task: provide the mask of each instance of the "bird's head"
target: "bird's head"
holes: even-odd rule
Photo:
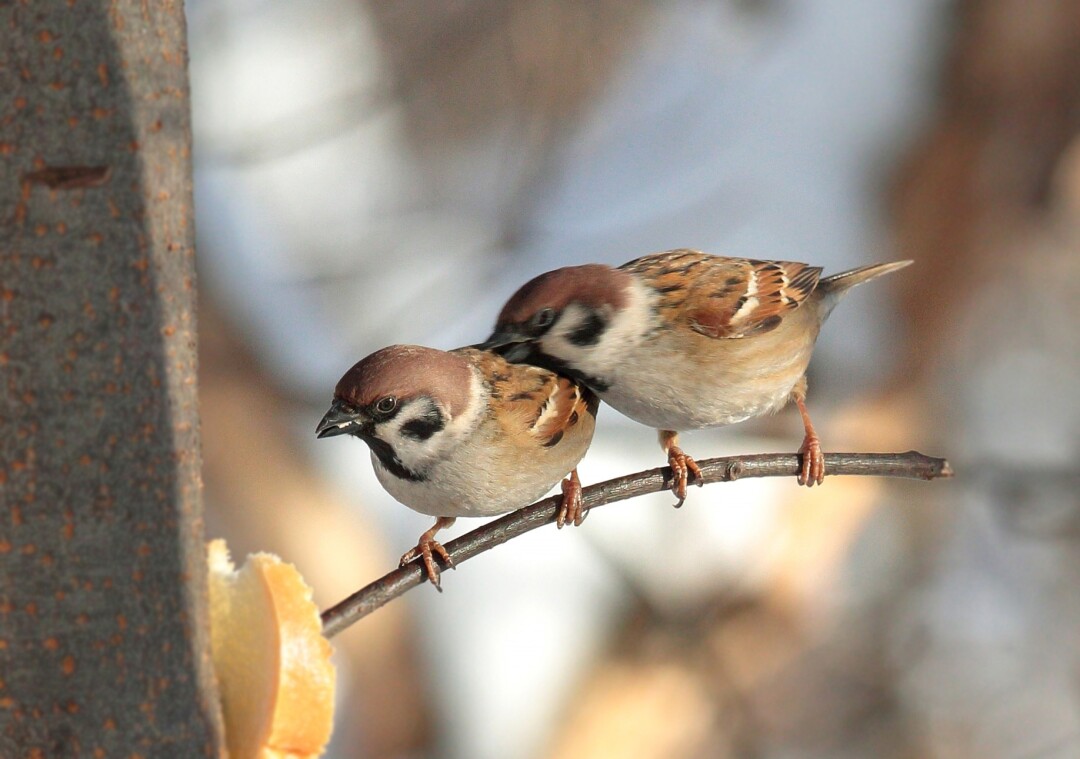
[[[457,354],[418,346],[394,345],[375,352],[352,366],[337,384],[331,406],[315,429],[317,438],[351,435],[364,440],[386,468],[399,477],[417,480],[454,442],[479,402],[479,383],[469,362]]]
[[[629,274],[605,265],[590,264],[557,269],[538,276],[521,287],[503,307],[492,335],[478,347],[497,352],[513,362],[534,364],[575,378],[601,392],[607,388],[610,362],[617,359],[619,344],[636,327],[627,322],[634,318],[634,282]]]

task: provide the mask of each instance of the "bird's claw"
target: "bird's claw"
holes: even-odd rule
[[[671,490],[678,499],[675,508],[681,507],[686,499],[686,492],[688,481],[691,476],[699,487],[704,485],[704,476],[700,468],[693,458],[676,446],[672,446],[668,451],[668,461],[673,473]]]
[[[455,569],[455,565],[447,550],[437,541],[433,538],[425,535],[421,537],[416,546],[405,553],[401,558],[399,566],[404,566],[418,557],[422,557],[423,565],[427,578],[436,589],[441,593],[441,574],[435,563],[434,554],[438,555],[448,568]]]
[[[825,462],[819,439],[814,435],[807,435],[804,440],[799,450],[801,461],[801,466],[798,478],[798,484],[810,487],[816,484],[822,484],[825,473]]]
[[[566,524],[572,524],[580,527],[588,512],[583,508],[583,497],[580,481],[575,474],[561,482],[562,498],[557,514],[556,523],[558,530]]]

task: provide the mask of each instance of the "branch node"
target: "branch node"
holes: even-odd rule
[[[740,478],[744,472],[744,468],[742,462],[738,460],[733,460],[727,465],[724,477],[725,481],[734,481]]]

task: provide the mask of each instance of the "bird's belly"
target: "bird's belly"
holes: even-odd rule
[[[727,345],[723,354],[716,354],[712,339],[701,338],[708,341],[697,353],[693,344],[678,350],[664,344],[648,347],[626,364],[627,368],[601,397],[614,408],[634,420],[658,429],[685,430],[723,426],[777,411],[788,403],[793,387],[805,373],[813,343],[797,346],[795,351],[777,352],[766,344],[743,340],[741,345]]]
[[[482,452],[472,457],[467,450],[462,450],[459,457],[465,461],[447,462],[433,468],[424,480],[416,481],[399,478],[384,468],[373,454],[372,461],[377,479],[387,492],[401,503],[422,514],[449,517],[484,517],[506,513],[528,505],[544,496],[577,463],[570,464],[565,471],[557,471],[548,466],[541,471],[525,462],[513,467],[486,457]]]

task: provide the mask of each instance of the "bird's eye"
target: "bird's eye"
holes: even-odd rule
[[[554,309],[547,307],[537,312],[531,319],[531,326],[538,332],[549,328],[555,320],[555,313]]]
[[[376,403],[374,409],[379,415],[387,415],[393,412],[397,408],[398,400],[393,396],[385,396]]]

